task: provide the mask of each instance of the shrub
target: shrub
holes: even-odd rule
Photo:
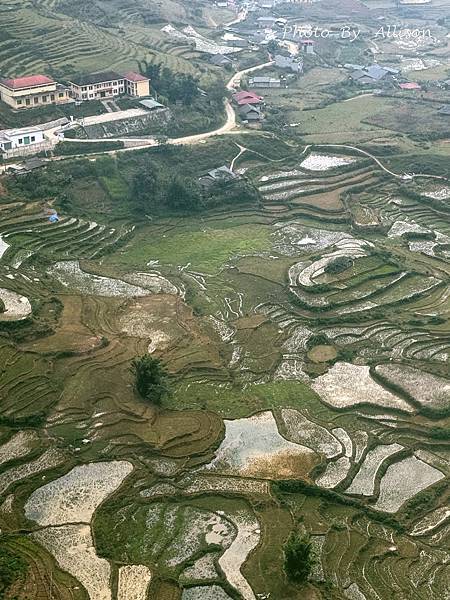
[[[300,536],[299,534],[292,532],[289,537],[284,547],[284,568],[287,576],[292,582],[301,584],[307,581],[311,571],[312,566],[311,543],[309,536]]]

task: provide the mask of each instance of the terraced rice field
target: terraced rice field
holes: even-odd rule
[[[283,574],[283,546],[293,529],[310,534],[316,557],[308,589],[311,594],[363,600],[426,598],[442,600],[448,592],[449,510],[448,404],[450,341],[449,267],[442,236],[430,253],[417,251],[408,235],[434,231],[450,236],[447,217],[434,206],[406,196],[396,181],[386,180],[372,163],[349,155],[325,155],[313,150],[269,157],[248,151],[236,162],[261,192],[261,204],[215,210],[195,217],[155,219],[135,226],[125,220],[110,222],[108,215],[75,217],[68,210],[55,225],[48,222],[48,204],[44,201],[3,204],[0,234],[0,528],[9,535],[6,546],[24,558],[30,567],[15,593],[20,600],[50,596],[56,600],[157,600],[305,598],[305,588],[291,584]],[[160,408],[142,400],[133,388],[130,362],[146,352],[162,360],[169,373],[172,392]],[[374,218],[370,225],[355,221],[366,207]],[[24,16],[9,14],[12,24]]]
[[[8,35],[0,43],[0,61],[2,65],[2,73],[6,76],[19,76],[41,72],[45,72],[50,68],[64,73],[63,77],[80,72],[94,72],[111,69],[123,72],[130,69],[138,69],[143,62],[161,63],[175,71],[194,73],[195,69],[189,61],[193,57],[188,54],[178,55],[171,50],[167,54],[167,48],[158,43],[162,35],[157,31],[143,29],[140,21],[133,21],[132,9],[115,11],[115,23],[111,23],[107,26],[80,11],[74,19],[68,14],[61,12],[59,2],[33,2],[26,0],[18,6],[15,1],[5,0],[1,14],[2,24],[8,31]]]

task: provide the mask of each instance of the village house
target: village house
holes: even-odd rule
[[[0,99],[5,103],[14,109],[24,109],[47,105],[65,103],[70,100],[69,96],[68,89],[46,76],[42,75],[33,75],[24,77],[7,79],[4,78],[0,79]]]
[[[355,71],[350,74],[350,78],[355,82],[361,85],[375,85],[392,81],[392,76],[398,72],[397,70],[386,67],[382,67],[379,65],[375,64]]]
[[[232,66],[233,62],[233,61],[230,57],[220,54],[214,54],[210,59],[210,63],[216,66],[224,67],[231,66]]]
[[[239,109],[239,113],[242,119],[250,123],[258,123],[263,120],[264,117],[260,107],[248,104],[246,104]]]
[[[303,70],[303,62],[300,60],[290,56],[286,56],[281,54],[276,54],[274,58],[275,66],[282,69],[288,69],[294,73],[301,73]]]
[[[245,39],[229,39],[231,40],[227,40],[227,46],[235,48],[246,49],[248,49],[251,45],[249,40]]]
[[[221,182],[222,183],[230,182],[238,178],[238,177],[230,168],[224,165],[210,171],[203,175],[199,178],[199,182],[203,187],[207,188],[213,185],[213,184]]]
[[[247,104],[254,105],[259,105],[263,102],[263,98],[252,92],[245,91],[241,91],[234,94],[233,97],[234,102],[239,106],[243,106]]]
[[[258,27],[261,28],[271,28],[275,25],[276,19],[276,18],[268,16],[262,16],[257,19]]]
[[[9,129],[0,131],[0,152],[4,157],[21,156],[38,152],[46,148],[49,144],[45,138],[43,129],[37,125],[24,128],[16,129]]]
[[[249,78],[249,86],[256,88],[281,88],[281,80],[277,78],[265,77],[262,76],[260,77]]]
[[[314,41],[312,40],[307,39],[305,40],[301,40],[299,46],[302,52],[306,53],[307,54],[314,54]]]
[[[91,100],[98,100],[112,98],[126,94],[133,97],[144,97],[150,95],[149,79],[142,75],[134,72],[129,72],[124,75],[120,75],[113,71],[82,75],[71,78],[70,84],[71,96],[78,101]]]

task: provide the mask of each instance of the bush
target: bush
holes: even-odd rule
[[[328,274],[338,274],[343,272],[349,268],[353,265],[353,258],[345,256],[340,256],[335,259],[326,265],[324,272]]]
[[[124,147],[124,143],[120,141],[104,141],[100,142],[62,142],[57,145],[54,151],[55,155],[62,155],[66,156],[97,153],[121,149]]]

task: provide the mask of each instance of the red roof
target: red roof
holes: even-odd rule
[[[0,83],[8,88],[16,90],[33,87],[51,84],[54,83],[53,79],[43,75],[33,75],[24,77],[12,79],[1,79]]]
[[[414,82],[410,82],[406,83],[402,83],[398,85],[401,89],[408,90],[421,90],[421,86],[418,83]]]
[[[124,73],[123,78],[125,79],[136,82],[143,81],[148,81],[150,80],[146,77],[138,73],[129,71],[131,72]]]
[[[257,104],[261,102],[262,98],[254,93],[246,91],[241,91],[233,95],[233,99],[235,100],[238,105],[251,104]]]

